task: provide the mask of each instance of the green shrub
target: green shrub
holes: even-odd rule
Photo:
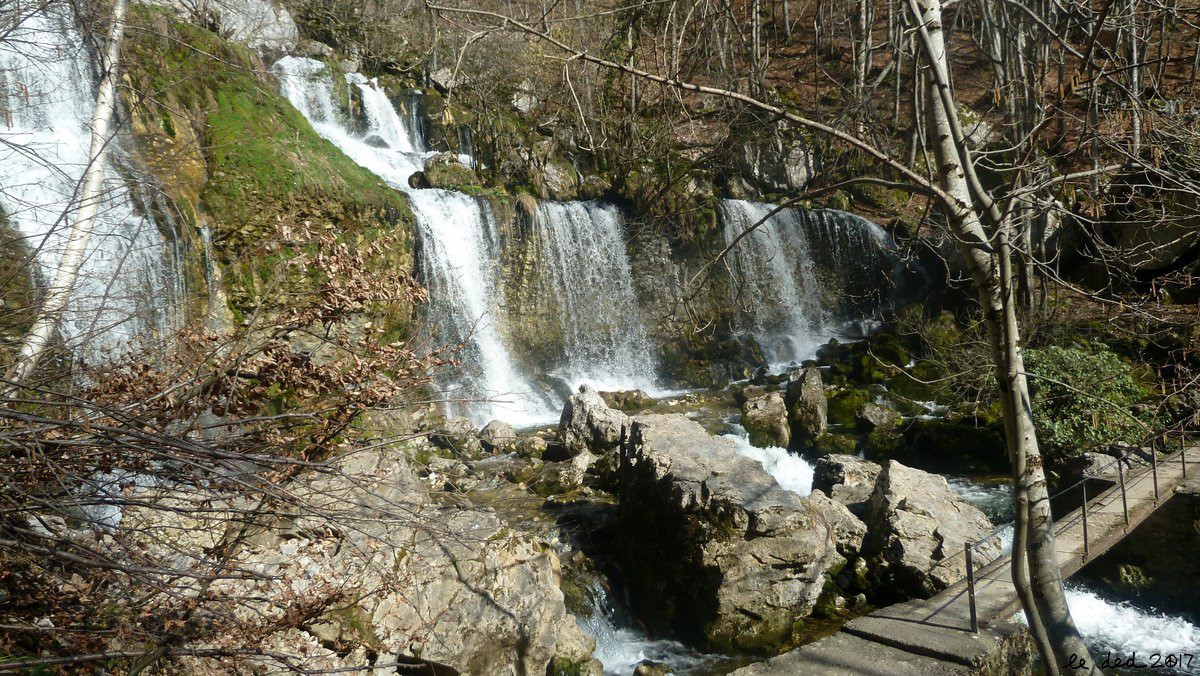
[[[1090,351],[1077,348],[1048,347],[1025,351],[1026,366],[1029,373],[1035,423],[1043,450],[1052,460],[1061,460],[1096,447],[1117,441],[1140,442],[1145,435],[1146,415],[1133,413],[1133,407],[1148,397],[1148,391],[1134,379],[1132,367],[1106,348]]]

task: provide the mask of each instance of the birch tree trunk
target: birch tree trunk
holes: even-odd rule
[[[102,63],[103,70],[90,127],[91,131],[90,161],[84,173],[76,217],[63,253],[41,307],[31,328],[24,339],[7,376],[9,383],[2,394],[7,397],[14,396],[20,384],[30,377],[54,336],[70,298],[92,234],[97,213],[102,201],[102,186],[111,136],[110,132],[115,105],[120,49],[124,32],[126,0],[116,0],[113,5],[111,28]]]
[[[929,134],[941,186],[958,204],[948,218],[979,293],[1000,391],[1008,451],[1014,467],[1014,489],[1018,518],[1013,550],[1013,577],[1032,630],[1049,673],[1098,673],[1072,619],[1065,598],[1056,552],[1047,485],[1032,416],[1032,409],[1021,349],[1013,290],[1008,225],[974,175],[970,157],[963,140],[955,101],[949,89],[948,64],[941,24],[940,0],[911,0],[930,68],[927,105],[931,128]],[[996,238],[988,237],[976,204],[988,211],[997,228]]]

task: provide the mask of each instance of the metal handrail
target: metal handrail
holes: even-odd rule
[[[1047,496],[1046,500],[1050,501],[1067,493],[1078,487],[1082,489],[1082,502],[1080,508],[1083,537],[1083,560],[1087,560],[1090,554],[1087,516],[1089,504],[1087,493],[1087,481],[1101,478],[1115,464],[1118,471],[1118,480],[1121,491],[1125,529],[1130,528],[1125,473],[1121,463],[1125,456],[1113,457],[1113,461],[1090,473],[1085,473],[1081,479]],[[970,629],[974,634],[979,632],[975,586],[975,574],[973,562],[973,551],[984,544],[999,537],[1012,524],[1006,524],[997,528],[987,535],[973,542],[964,542],[964,553],[967,570],[967,586],[970,617]],[[1157,450],[1152,448],[1150,452],[1150,467],[1154,489],[1154,499],[1156,506],[1160,499],[1157,466]],[[1187,444],[1186,437],[1181,445],[1180,455],[1182,474],[1185,479],[1187,475],[1186,455]],[[1137,481],[1145,478],[1143,474]],[[1057,527],[1052,523],[1051,528]]]

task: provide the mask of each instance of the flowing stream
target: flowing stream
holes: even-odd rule
[[[83,37],[68,3],[58,3],[28,14],[0,43],[0,106],[8,115],[0,125],[0,209],[35,258],[38,282],[44,286],[52,280],[80,204],[78,193],[90,156],[90,120],[95,104],[95,71]],[[166,338],[175,326],[183,292],[174,248],[142,206],[154,192],[127,171],[121,136],[113,140],[93,233],[59,330],[67,346],[82,363],[101,363],[126,350]]]
[[[732,431],[722,435],[736,444],[738,453],[760,463],[765,471],[772,475],[780,486],[801,496],[807,496],[812,490],[814,467],[799,455],[791,453],[780,447],[758,447],[751,444],[748,432],[740,424],[730,421]]]

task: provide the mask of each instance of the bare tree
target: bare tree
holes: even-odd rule
[[[85,172],[79,197],[79,208],[64,251],[56,269],[53,279],[42,300],[40,309],[17,354],[7,376],[8,383],[2,394],[7,398],[16,393],[13,389],[31,375],[52,339],[76,285],[76,280],[88,246],[102,198],[102,182],[106,171],[109,148],[113,138],[111,129],[115,106],[122,38],[124,34],[126,5],[125,0],[117,0],[113,4],[109,34],[102,63],[103,72],[90,125],[91,133],[90,161]]]

